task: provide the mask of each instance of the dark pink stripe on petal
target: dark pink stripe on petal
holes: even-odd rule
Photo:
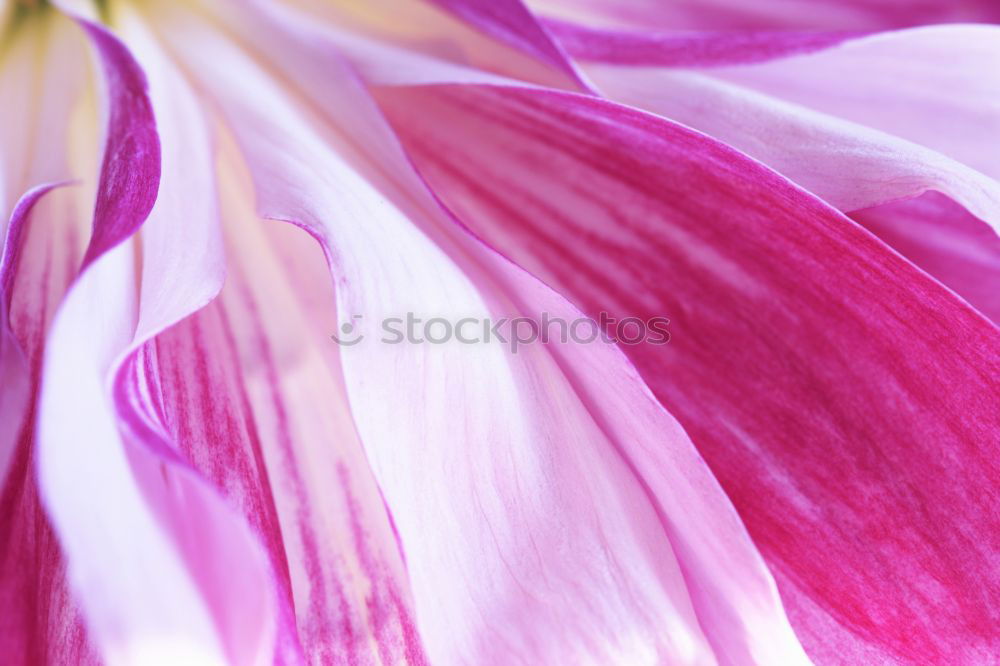
[[[78,19],[100,55],[108,91],[109,107],[108,130],[94,215],[93,234],[83,262],[85,266],[135,232],[149,214],[156,199],[160,176],[160,147],[152,107],[148,98],[146,77],[138,64],[118,38],[101,26],[83,19]]]

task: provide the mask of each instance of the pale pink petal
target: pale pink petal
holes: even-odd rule
[[[655,404],[617,350],[601,346],[549,352],[543,347],[524,348],[514,355],[495,345],[465,346],[380,345],[374,339],[342,351],[343,370],[355,424],[398,531],[412,588],[418,627],[432,663],[708,663],[757,659],[764,663],[794,663],[805,659],[784,620],[768,576],[734,514],[676,422]],[[571,317],[575,311],[552,293],[488,251],[440,213],[378,123],[377,112],[347,73],[330,66],[326,81],[365,113],[343,115],[322,106],[324,122],[308,119],[285,101],[286,92],[237,49],[209,34],[187,32],[202,44],[196,71],[205,92],[219,101],[248,159],[258,190],[258,205],[267,215],[296,221],[322,240],[335,276],[341,324],[360,314],[375,327],[380,318],[409,311],[444,316],[499,316],[548,310]],[[615,387],[605,402],[597,398],[610,386]],[[323,93],[298,87],[314,100]]]
[[[289,642],[290,628],[280,622],[282,609],[277,594],[277,573],[249,524],[218,491],[176,455],[176,450],[213,446],[217,441],[200,439],[190,432],[175,440],[156,413],[158,375],[148,365],[148,340],[203,306],[218,294],[225,272],[214,169],[213,143],[200,104],[178,70],[136,15],[119,13],[120,29],[150,77],[150,97],[157,111],[157,127],[163,141],[163,178],[155,205],[142,231],[142,274],[135,333],[129,351],[115,371],[114,394],[118,416],[130,438],[130,458],[145,495],[178,546],[211,611],[228,659],[236,663],[258,663],[271,659],[274,640]]]
[[[470,85],[383,89],[378,97],[435,190],[479,235],[593,315],[670,317],[670,344],[623,347],[658,397],[679,419],[724,486],[774,572],[793,624],[811,656],[823,663],[982,664],[1000,648],[995,630],[1000,528],[996,519],[1000,380],[1000,332],[985,318],[847,218],[738,152],[673,123],[600,100],[556,92]]]
[[[89,629],[108,664],[122,664],[154,658],[161,649],[166,657],[222,661],[208,614],[192,582],[146,506],[130,470],[103,379],[115,355],[127,344],[134,326],[132,262],[129,245],[120,245],[99,260],[96,252],[90,252],[91,266],[74,284],[57,315],[48,340],[38,426],[38,463],[42,495],[69,562],[69,578],[83,605]],[[108,137],[111,154],[122,150],[122,140],[131,135],[150,144],[140,152],[144,160],[130,160],[131,152],[121,153],[125,164],[104,171],[98,197],[102,216],[95,219],[97,247],[106,247],[137,227],[152,208],[159,176],[158,146],[153,119],[146,100],[144,76],[119,42],[94,24],[84,24],[96,46],[108,77],[111,119],[134,132],[121,132],[113,125]],[[120,179],[109,188],[125,196],[110,198],[104,185],[108,177]],[[107,216],[110,232],[100,232]]]
[[[989,140],[1000,136],[1000,46],[1000,26],[960,25],[956,26],[932,26],[875,35],[845,42],[834,48],[752,66],[712,70],[713,75],[760,92],[897,136],[946,155],[995,179],[1000,179],[1000,151],[990,149]]]
[[[596,85],[611,99],[642,108],[709,134],[754,157],[845,212],[918,195],[931,188],[946,193],[996,229],[1000,229],[1000,182],[946,155],[897,136],[730,83],[704,73],[662,68],[621,67],[597,65],[586,68]]]

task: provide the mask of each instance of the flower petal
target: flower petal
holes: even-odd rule
[[[1000,331],[959,299],[848,219],[738,152],[681,126],[609,102],[551,91],[479,86],[383,88],[377,96],[435,190],[481,237],[594,315],[671,317],[670,345],[642,344],[623,348],[664,405],[677,415],[732,498],[776,576],[794,626],[812,657],[833,663],[889,662],[979,664],[996,652],[997,559],[1000,548],[995,514],[1000,392]]]
[[[41,506],[35,474],[35,416],[44,340],[55,309],[78,268],[83,251],[78,239],[86,234],[87,223],[77,214],[92,204],[87,187],[57,188],[37,184],[69,177],[71,161],[90,165],[87,139],[71,135],[67,129],[86,116],[89,97],[86,42],[78,26],[50,8],[18,6],[17,27],[9,26],[0,38],[0,97],[16,102],[3,105],[0,135],[0,202],[4,217],[10,212],[3,196],[25,193],[7,221],[0,270],[0,430],[0,474],[4,480],[0,497],[0,543],[4,544],[0,567],[0,650],[11,663],[95,663],[96,655],[86,636],[78,608],[70,593],[61,548]],[[83,159],[72,159],[77,151]]]
[[[154,391],[153,408],[186,459],[241,510],[268,552],[280,601],[278,659],[285,663],[421,663],[419,640],[415,638],[396,541],[355,432],[341,384],[339,363],[326,331],[335,330],[333,299],[304,313],[302,299],[318,299],[332,292],[324,257],[316,243],[298,228],[258,220],[246,195],[253,188],[239,172],[241,164],[223,136],[220,158],[222,213],[227,223],[228,279],[218,299],[158,337],[143,350],[142,369]],[[263,225],[279,229],[268,234]]]
[[[42,185],[29,191],[16,206],[8,226],[3,258],[0,262],[0,416],[0,471],[3,481],[0,509],[0,540],[4,545],[0,568],[0,605],[3,609],[0,631],[0,649],[13,663],[94,663],[96,657],[86,636],[79,613],[70,596],[59,545],[40,505],[33,466],[33,428],[39,379],[42,342],[57,297],[74,274],[81,250],[68,241],[53,249],[51,241],[41,244],[37,238],[55,230],[48,223],[55,209],[41,203],[56,185]],[[12,308],[15,288],[22,304],[26,301],[31,305]],[[17,320],[16,330],[10,326],[9,313]],[[70,266],[65,275],[60,269]]]
[[[932,26],[874,35],[847,41],[834,48],[751,66],[713,70],[713,75],[760,92],[897,136],[945,155],[1000,181],[1000,154],[983,146],[984,137],[1000,137],[1000,71],[993,65],[1000,60],[1000,26],[958,25],[954,26]]]
[[[145,93],[146,85],[145,76],[115,39],[97,24],[81,20],[81,25],[99,52],[110,99],[108,124],[112,129],[107,136],[95,209],[95,223],[91,240],[84,258],[84,266],[135,232],[152,208],[156,195],[159,177],[160,146],[149,100]]]
[[[845,212],[915,196],[931,188],[947,194],[980,218],[1000,230],[1000,183],[952,157],[901,137],[736,85],[707,74],[655,68],[638,68],[601,65],[587,68],[588,74],[609,98],[641,108],[705,132],[756,158]]]
[[[512,354],[495,345],[381,345],[374,338],[342,351],[343,371],[355,424],[400,536],[412,588],[418,626],[432,663],[708,663],[756,658],[767,664],[805,661],[785,622],[767,574],[734,514],[677,424],[655,404],[617,351],[597,346],[559,354],[534,346]],[[477,244],[442,214],[410,171],[360,87],[346,72],[330,67],[326,85],[337,75],[337,90],[365,113],[347,114],[323,107],[323,120],[310,121],[285,100],[286,93],[245,56],[223,42],[203,42],[197,75],[223,108],[253,171],[262,212],[300,223],[324,243],[336,280],[341,323],[358,314],[373,327],[386,317],[412,312],[427,316],[488,318],[543,310],[570,317],[575,312],[551,292]],[[597,397],[606,386],[615,387],[605,402]]]
[[[11,327],[10,318],[14,284],[23,251],[26,227],[35,204],[47,193],[61,184],[53,183],[38,186],[28,191],[16,205],[9,221],[0,257],[0,376],[3,389],[0,393],[0,483],[6,478],[8,465],[25,422],[31,391],[29,377],[28,360]]]
[[[125,46],[105,29],[80,19],[105,67],[110,104],[108,140],[86,265],[58,311],[46,348],[38,424],[38,465],[42,496],[67,558],[70,582],[81,603],[90,634],[107,664],[160,663],[264,663],[271,659],[274,631],[273,590],[266,561],[245,523],[172,452],[172,445],[145,417],[142,401],[133,394],[137,348],[151,335],[200,306],[218,290],[222,276],[212,194],[211,157],[196,106],[169,68],[156,62],[147,43],[141,46],[152,77],[151,94],[160,112],[160,130],[166,138],[161,179],[158,135],[143,73]],[[129,238],[149,214],[141,247]]]
[[[69,117],[79,103],[89,74],[85,57],[87,45],[74,23],[49,8],[23,9],[15,27],[0,23],[8,32],[0,37],[0,90],[7,99],[17,99],[18,103],[3,104],[0,131],[0,215],[6,223],[14,205],[25,192],[41,183],[70,179],[68,147],[71,143],[67,131],[70,125]]]
[[[328,40],[364,43],[375,49],[401,49],[418,62],[436,59],[457,68],[473,69],[540,85],[576,90],[586,87],[572,65],[517,0],[498,0],[494,9],[463,0],[456,0],[455,7],[465,7],[458,15],[424,0],[368,0],[362,4],[349,0],[296,0],[286,3],[276,3],[265,0],[220,0],[213,2],[198,0],[194,6],[205,15],[215,16],[227,24],[231,22],[245,29],[249,23],[254,25],[253,35],[274,34],[264,17],[285,22],[291,13],[308,24],[307,32],[325,34]],[[145,7],[158,15],[158,21],[170,23],[183,13],[175,4],[160,0]],[[253,47],[268,50],[275,47],[267,40],[252,39]],[[415,70],[414,62],[401,62],[405,70]],[[291,11],[288,5],[299,6],[304,10]],[[506,33],[506,39],[497,39],[499,33]]]

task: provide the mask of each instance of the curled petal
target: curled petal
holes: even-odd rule
[[[188,96],[169,69],[155,63],[148,42],[140,46],[155,78],[148,93],[144,73],[123,43],[99,26],[81,19],[107,74],[111,123],[95,208],[94,227],[85,266],[56,315],[46,346],[38,420],[38,468],[43,500],[68,561],[68,575],[93,640],[106,663],[264,663],[270,659],[274,637],[274,601],[266,562],[249,530],[216,493],[183,464],[144,409],[147,392],[135,382],[136,350],[150,336],[204,303],[221,285],[219,243],[213,239],[211,162],[205,132]],[[170,141],[160,166],[159,134],[151,111],[155,103],[161,111],[161,130]],[[130,239],[147,218],[148,241],[139,248]]]
[[[98,24],[80,18],[80,22],[99,54],[110,101],[108,123],[111,128],[107,136],[94,215],[95,222],[91,240],[84,259],[85,265],[133,234],[149,213],[155,200],[159,179],[160,145],[150,103],[146,93],[147,85],[145,75],[120,42]]]

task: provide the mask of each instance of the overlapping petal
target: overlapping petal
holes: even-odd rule
[[[679,419],[722,482],[776,575],[794,626],[812,657],[825,663],[892,662],[978,664],[995,652],[998,527],[992,508],[995,498],[999,332],[983,317],[848,219],[757,163],[697,133],[656,117],[598,100],[552,92],[486,86],[383,88],[378,97],[435,191],[484,239],[594,315],[605,310],[616,316],[670,316],[672,339],[668,346],[640,345],[624,348],[659,398]]]
[[[4,100],[0,130],[0,196],[5,236],[0,267],[2,294],[0,333],[0,477],[3,481],[0,496],[0,604],[4,609],[0,623],[0,649],[11,663],[91,663],[94,655],[66,582],[64,558],[40,502],[35,474],[34,424],[44,341],[53,314],[77,268],[83,251],[80,237],[86,234],[86,223],[76,213],[90,204],[87,185],[55,189],[52,184],[68,177],[87,141],[72,141],[69,127],[86,116],[87,96],[80,79],[87,69],[86,44],[79,28],[50,9],[18,7],[18,30],[5,33],[0,40],[0,95]]]
[[[27,192],[16,207],[9,223],[0,270],[0,326],[2,393],[0,397],[0,458],[3,483],[0,498],[0,541],[4,546],[0,569],[0,602],[6,610],[0,624],[0,648],[13,663],[93,663],[95,656],[65,579],[65,565],[58,543],[41,506],[34,471],[34,424],[43,340],[57,300],[73,275],[65,263],[78,261],[82,250],[71,243],[67,227],[50,224],[54,211],[65,212],[68,207],[52,206],[52,185],[42,185]],[[56,249],[51,242],[38,242],[50,233],[63,242]],[[15,287],[21,303],[14,304]]]
[[[48,337],[38,420],[38,466],[43,498],[69,564],[68,576],[85,612],[88,630],[106,663],[258,663],[269,658],[273,637],[267,569],[248,530],[214,492],[190,473],[136,409],[137,401],[127,394],[136,357],[129,353],[148,336],[196,307],[219,288],[218,243],[212,244],[212,198],[192,196],[192,187],[211,192],[209,147],[193,108],[166,68],[154,68],[153,95],[162,112],[160,132],[170,138],[161,179],[159,139],[143,72],[121,42],[104,29],[81,19],[106,72],[110,127],[95,209],[94,230],[83,269],[61,306]],[[130,238],[148,215],[148,242],[137,247]]]
[[[620,69],[600,67],[588,70],[597,85],[611,98],[699,129],[761,161],[845,212],[920,195],[929,189],[944,192],[996,229],[1000,229],[1000,182],[942,153],[894,135],[734,85],[701,73],[639,68]]]
[[[931,26],[873,35],[845,42],[833,48],[752,66],[712,70],[712,75],[765,94],[897,136],[936,151],[996,179],[1000,176],[1000,159],[994,151],[983,150],[982,141],[1000,134],[1000,77],[994,64],[1000,57],[1000,27],[985,25],[957,25],[953,26]]]
[[[928,193],[915,199],[895,202],[854,212],[851,217],[915,264],[923,269],[968,301],[972,306],[996,324],[1000,324],[1000,263],[1000,236],[952,201],[936,193]]]
[[[550,662],[707,663],[757,659],[786,662],[805,659],[785,623],[767,575],[730,508],[678,425],[655,404],[617,351],[597,347],[557,353],[538,348],[507,352],[497,346],[380,345],[372,340],[342,351],[343,373],[358,432],[398,530],[412,587],[418,627],[432,663],[546,663]],[[353,92],[351,108],[369,110],[348,118],[322,106],[319,119],[302,114],[284,101],[289,94],[235,48],[208,34],[197,34],[202,51],[211,57],[196,70],[205,91],[220,102],[253,171],[262,212],[304,225],[325,245],[336,282],[341,323],[357,315],[374,327],[384,318],[409,312],[485,318],[547,310],[569,314],[574,311],[545,288],[479,246],[441,212],[413,176],[355,79],[344,70],[336,90]],[[308,100],[323,99],[323,91],[295,87]],[[612,398],[600,398],[600,387],[613,385]],[[693,529],[695,523],[714,526],[703,532]],[[315,43],[308,33],[297,44]]]
[[[23,38],[0,35],[0,90],[39,84],[36,105],[1,110],[0,209],[14,208],[0,261],[0,472],[13,459],[2,494],[2,604],[29,595],[31,604],[4,618],[0,647],[23,662],[103,663],[608,664],[985,663],[997,650],[1000,526],[994,515],[1000,360],[995,289],[1000,244],[982,220],[1000,226],[1000,162],[980,144],[1000,123],[995,27],[956,25],[863,36],[865,31],[938,21],[1000,19],[989,3],[709,3],[540,0],[529,5],[559,17],[539,19],[520,0],[151,2],[138,7],[65,1],[59,5],[111,23],[116,33],[78,16],[103,73],[109,123],[88,246],[76,233],[92,183],[72,192],[30,187],[88,169],[74,130],[90,111],[77,93],[86,79],[65,19],[49,6],[1,6],[0,19],[36,12]],[[671,318],[672,343],[628,345],[379,344],[380,324],[410,313],[515,334],[511,317],[578,319],[607,312],[616,317]],[[659,115],[541,86],[588,91],[608,95]],[[365,334],[358,344],[339,348],[326,338],[332,330]],[[927,130],[938,116],[957,120],[940,132]]]

